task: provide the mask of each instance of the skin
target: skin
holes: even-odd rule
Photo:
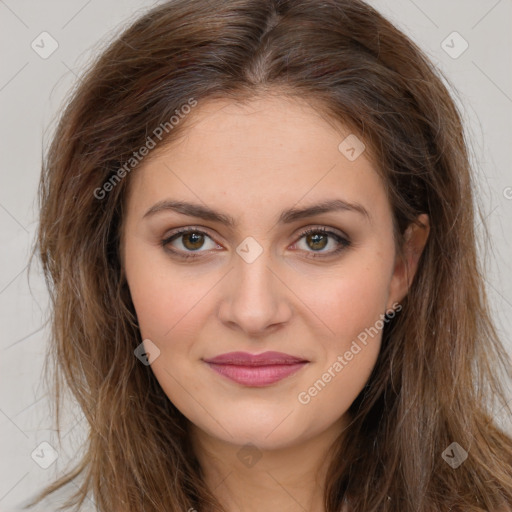
[[[212,100],[199,104],[188,117],[186,135],[153,155],[132,174],[122,233],[122,259],[143,339],[150,340],[161,352],[150,366],[167,396],[189,420],[194,449],[203,468],[206,481],[227,511],[323,511],[322,492],[330,447],[351,421],[346,411],[365,385],[377,360],[381,341],[381,330],[306,404],[298,402],[298,394],[309,389],[351,346],[361,332],[370,327],[406,295],[428,236],[428,216],[420,216],[425,228],[408,228],[404,262],[397,258],[393,235],[392,213],[381,179],[371,164],[367,150],[352,162],[337,148],[350,132],[332,127],[307,103],[269,94],[242,105],[229,100]],[[263,388],[245,387],[214,372],[202,359],[237,350],[258,354],[269,350],[281,351],[310,361],[301,371]],[[233,227],[167,210],[144,216],[158,202],[169,199],[198,203],[232,216],[238,223]],[[281,210],[308,206],[328,199],[341,199],[364,206],[369,216],[351,210],[322,213],[287,224],[277,223]],[[190,226],[207,233],[202,243],[181,235],[167,245],[180,253],[200,253],[198,259],[182,260],[168,252],[160,243],[177,229]],[[350,239],[351,245],[334,254],[339,244],[333,236],[316,241],[300,235],[308,228],[326,228]],[[249,264],[235,250],[248,237],[253,237],[264,251]]]

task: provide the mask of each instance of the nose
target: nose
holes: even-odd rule
[[[269,249],[264,249],[257,259],[249,263],[237,254],[234,257],[234,267],[225,280],[222,299],[218,310],[219,319],[230,328],[239,330],[249,337],[261,337],[274,331],[288,322],[292,314],[292,306],[289,299],[293,294],[286,285],[283,278],[273,267]]]

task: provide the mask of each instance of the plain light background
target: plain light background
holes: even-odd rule
[[[69,407],[62,435],[65,444],[59,447],[50,412],[50,401],[40,380],[48,331],[42,327],[48,312],[48,300],[44,282],[36,264],[27,282],[27,263],[37,224],[36,191],[39,177],[43,144],[47,144],[57,115],[61,112],[63,100],[76,81],[84,65],[101,50],[101,45],[156,2],[139,0],[45,0],[0,0],[0,38],[2,50],[0,77],[1,132],[0,211],[1,246],[0,255],[0,317],[1,323],[0,358],[0,512],[9,511],[55,477],[63,468],[84,434],[80,411]],[[478,181],[478,195],[493,244],[486,263],[488,291],[497,326],[508,351],[512,356],[512,285],[510,228],[512,216],[512,60],[509,53],[512,48],[512,1],[506,0],[373,0],[369,2],[412,38],[444,73],[463,112]],[[45,470],[36,463],[38,453],[51,454],[43,441],[57,449],[58,459]],[[59,47],[45,59],[32,48],[43,36],[46,50],[51,49],[51,39],[41,32],[47,32]]]

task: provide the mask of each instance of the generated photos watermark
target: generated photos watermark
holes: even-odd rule
[[[325,388],[330,381],[337,376],[362,349],[368,342],[369,338],[373,339],[384,328],[385,324],[390,322],[395,316],[397,312],[401,311],[402,306],[395,302],[392,307],[386,313],[380,315],[380,319],[376,321],[374,325],[364,330],[357,336],[357,340],[353,340],[349,349],[342,355],[338,355],[337,358],[322,375],[319,379],[314,382],[308,389],[299,393],[297,397],[299,403],[304,405],[309,404],[314,397]],[[358,340],[364,346],[362,347],[359,345]]]
[[[193,98],[191,98],[178,109],[175,109],[175,115],[172,115],[169,120],[161,124],[153,130],[152,135],[148,136],[145,143],[138,150],[133,152],[132,156],[101,186],[94,190],[94,197],[99,200],[104,199],[108,193],[112,191],[118,183],[138,165],[150,151],[156,147],[157,143],[163,139],[164,135],[170,133],[179,122],[187,115],[191,112],[192,107],[196,106],[198,102]]]

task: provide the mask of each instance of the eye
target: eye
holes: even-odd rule
[[[192,258],[199,257],[199,254],[193,254],[194,252],[198,253],[206,251],[199,251],[204,247],[206,239],[210,239],[212,246],[206,248],[209,249],[219,247],[207,233],[196,228],[190,227],[175,232],[161,242],[163,247],[175,255],[181,258]]]
[[[311,228],[301,233],[299,241],[304,238],[305,252],[312,252],[307,249],[312,249],[313,253],[307,257],[317,258],[318,257],[328,257],[339,253],[351,245],[351,242],[343,236],[335,232],[322,227],[318,228]],[[330,245],[335,247],[332,249],[323,250],[329,246],[330,239],[334,240]],[[293,245],[299,245],[298,241]]]
[[[178,230],[160,242],[164,248],[178,258],[187,259],[201,257],[201,253],[213,249],[220,248],[207,233],[197,228],[191,227]],[[303,238],[306,246],[300,250],[314,253],[306,256],[310,258],[329,257],[339,253],[351,245],[351,242],[343,236],[335,232],[322,227],[311,228],[301,233],[299,241],[294,244],[296,247]],[[206,250],[200,251],[204,248],[206,240],[210,240],[210,247],[206,247]],[[335,246],[330,250],[323,250],[330,245]]]

